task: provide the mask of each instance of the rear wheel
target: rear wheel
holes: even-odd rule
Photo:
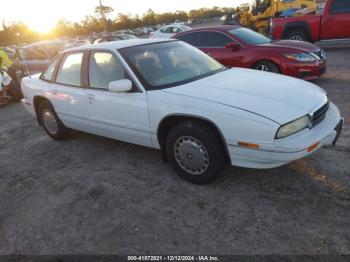
[[[298,31],[294,31],[288,34],[286,38],[289,40],[300,41],[308,41],[308,38],[304,31],[300,31],[302,30]]]
[[[166,142],[166,150],[168,158],[181,178],[196,184],[208,184],[214,181],[222,172],[226,165],[225,157],[221,142],[216,133],[212,128],[204,124],[191,121],[187,121],[179,124],[172,129],[168,135]]]
[[[271,62],[267,61],[261,61],[256,64],[255,64],[253,68],[257,70],[263,71],[265,72],[280,73],[280,68],[279,70],[278,66]]]
[[[64,139],[68,137],[70,133],[70,130],[65,127],[56,114],[51,104],[47,101],[43,101],[39,106],[38,115],[40,122],[43,125],[44,129],[49,136],[56,140],[60,140]]]

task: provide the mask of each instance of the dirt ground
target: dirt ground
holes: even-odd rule
[[[60,142],[54,141],[47,136],[34,119],[24,111],[20,104],[14,104],[0,109],[0,254],[204,254],[350,254],[350,49],[327,50],[329,68],[326,76],[314,82],[327,90],[331,100],[337,104],[346,120],[344,132],[337,146],[322,149],[309,158],[294,162],[286,166],[270,170],[252,170],[240,168],[228,168],[218,181],[208,186],[196,186],[183,181],[177,176],[169,164],[162,164],[160,152],[83,133],[76,133],[69,141]]]

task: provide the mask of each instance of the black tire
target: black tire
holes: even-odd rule
[[[297,30],[299,31],[293,31],[288,34],[286,38],[286,39],[291,40],[300,41],[304,41],[308,42],[309,40],[305,32],[301,30]]]
[[[225,156],[224,149],[216,131],[212,128],[204,123],[192,121],[186,121],[175,126],[169,133],[166,140],[166,150],[167,156],[174,168],[181,178],[195,184],[208,184],[214,181],[223,171],[227,163]],[[185,160],[190,162],[191,165],[194,160],[197,164],[198,156],[196,159],[196,154],[192,157],[191,149],[195,150],[195,153],[200,154],[206,159],[204,160],[200,156],[200,161],[204,161],[203,165],[207,166],[196,170],[188,171],[185,166],[180,165],[181,159],[180,161],[178,150],[180,148],[178,142],[182,140],[184,145],[184,143],[192,143],[193,139],[199,143],[196,146],[192,145],[188,152],[180,151],[187,155]],[[190,172],[198,172],[202,172],[195,174]],[[198,150],[200,144],[201,150]],[[190,141],[186,142],[186,138]]]
[[[260,71],[269,72],[280,74],[281,72],[278,66],[272,62],[268,61],[261,61],[257,63],[252,68]]]
[[[49,101],[44,101],[40,103],[38,111],[38,115],[39,121],[42,125],[46,133],[52,138],[56,140],[62,140],[66,138],[70,135],[70,129],[66,128],[59,118],[58,117],[54,109],[50,103]],[[53,131],[51,127],[50,129],[46,123],[45,125],[44,114],[49,114],[50,118],[52,115],[52,120],[54,120],[56,124],[57,128]]]

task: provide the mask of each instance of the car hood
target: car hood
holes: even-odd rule
[[[202,100],[236,108],[254,113],[269,119],[280,124],[284,124],[310,113],[312,113],[327,102],[327,96],[324,90],[315,85],[305,81],[277,74],[263,72],[255,70],[238,68],[232,68],[200,80],[172,88],[164,89],[163,92],[170,93]]]
[[[320,50],[321,49],[317,46],[313,44],[306,42],[302,41],[284,40],[279,40],[281,41],[276,41],[266,44],[261,45],[258,47],[271,48],[279,49],[277,50],[283,49],[291,51],[299,52],[319,52]]]

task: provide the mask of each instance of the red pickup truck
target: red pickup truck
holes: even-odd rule
[[[271,20],[269,28],[269,35],[273,40],[285,39],[314,42],[323,40],[338,39],[350,39],[350,0],[328,0],[325,4],[322,15],[311,15],[298,17],[282,18],[275,18]]]

